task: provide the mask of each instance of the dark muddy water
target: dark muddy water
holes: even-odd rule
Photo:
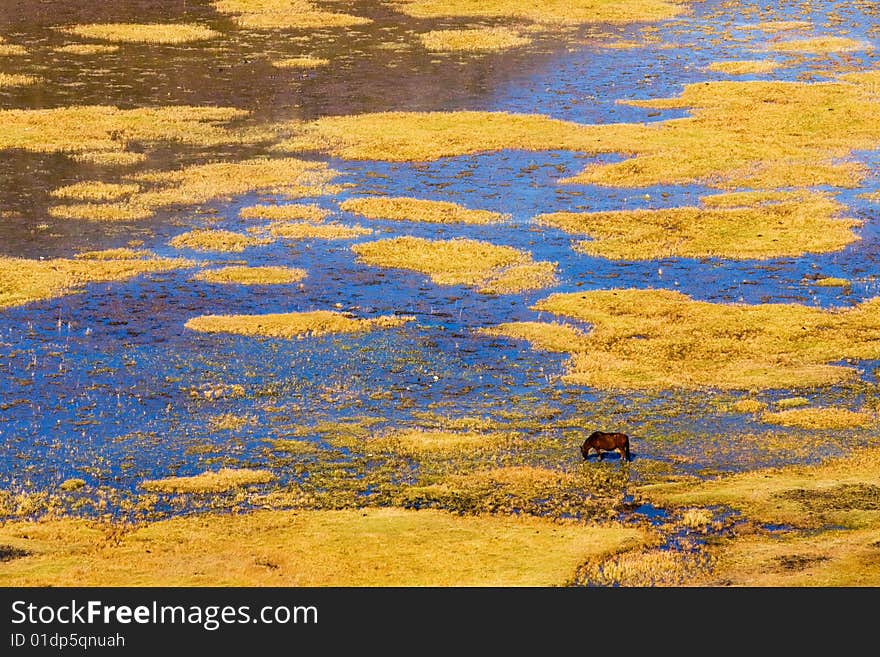
[[[51,488],[69,477],[130,492],[145,478],[202,472],[209,461],[192,446],[208,444],[229,463],[263,467],[266,442],[297,426],[369,416],[379,419],[377,429],[406,425],[423,412],[502,419],[501,410],[529,417],[549,406],[556,415],[550,430],[571,441],[571,459],[576,461],[579,438],[561,429],[569,420],[622,429],[638,437],[632,469],[637,479],[651,463],[669,473],[706,475],[816,459],[877,440],[874,430],[839,431],[821,450],[741,449],[736,436],[771,431],[796,437],[797,430],[769,427],[751,416],[719,412],[718,404],[750,395],[718,392],[607,393],[561,383],[567,356],[537,352],[520,342],[476,336],[473,328],[541,317],[529,306],[549,293],[621,287],[676,289],[698,299],[720,302],[794,302],[825,307],[847,306],[878,295],[878,206],[858,196],[880,188],[876,175],[861,189],[833,192],[863,224],[858,242],[837,253],[761,261],[671,258],[644,262],[616,262],[575,253],[570,235],[531,224],[539,212],[665,207],[690,204],[713,190],[695,185],[624,189],[559,184],[558,179],[580,172],[591,158],[568,152],[504,152],[414,164],[327,160],[351,188],[338,195],[304,199],[333,210],[339,220],[372,226],[379,236],[469,237],[529,250],[535,259],[559,262],[559,285],[528,294],[482,295],[467,287],[434,285],[421,274],[362,266],[349,248],[357,240],[280,242],[234,254],[183,253],[200,261],[301,266],[309,272],[302,284],[241,287],[191,281],[192,270],[145,276],[125,283],[93,284],[78,294],[0,311],[0,488],[31,491]],[[874,2],[697,2],[692,15],[652,26],[591,26],[561,37],[539,36],[533,46],[506,55],[433,55],[418,47],[413,34],[439,25],[404,17],[374,2],[353,3],[349,11],[375,19],[371,25],[308,32],[239,30],[203,2],[0,2],[0,35],[30,54],[0,58],[0,72],[37,74],[46,80],[37,86],[0,88],[0,109],[98,104],[132,107],[187,104],[249,109],[252,124],[372,111],[476,109],[536,113],[586,123],[665,120],[683,113],[621,106],[616,100],[675,96],[684,84],[727,77],[704,70],[713,60],[782,57],[757,51],[779,36],[743,27],[761,20],[810,20],[814,27],[797,35],[844,35],[880,47]],[[102,169],[74,163],[66,157],[9,151],[0,160],[0,252],[27,257],[69,256],[79,251],[123,245],[135,237],[161,255],[180,255],[166,242],[206,218],[184,211],[166,212],[147,222],[113,224],[55,220],[46,215],[49,190],[101,175]],[[361,335],[285,340],[195,334],[182,325],[199,314],[282,312],[334,308],[366,316],[398,313],[416,316],[408,326]],[[197,21],[223,33],[223,39],[180,46],[124,44],[115,53],[73,57],[52,51],[70,40],[54,28],[75,22]],[[372,192],[449,201],[510,214],[511,222],[498,226],[462,226],[366,221],[336,210],[339,200]],[[761,391],[755,396],[765,402],[798,394],[818,403],[859,407],[877,402],[873,373],[879,363],[865,362],[863,381],[846,387]],[[806,55],[773,74],[778,79],[815,79],[830,70],[875,67],[874,50],[837,55]],[[255,223],[237,218],[241,206],[280,199],[252,194],[214,205],[213,227],[243,230]],[[168,149],[152,154],[142,168],[166,168],[212,156],[212,151]],[[268,60],[305,54],[331,59],[331,67],[307,72],[274,68]],[[209,419],[222,413],[252,416],[255,421],[236,431],[211,430]],[[223,385],[242,385],[246,395],[210,401],[192,392]],[[609,39],[637,39],[647,34],[657,41],[637,49],[606,49]],[[811,282],[817,274],[852,279],[848,288],[820,288]],[[876,173],[879,155],[868,151],[855,156]]]

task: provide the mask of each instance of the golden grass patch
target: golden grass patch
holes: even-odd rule
[[[143,273],[163,271],[190,266],[191,262],[181,259],[159,258],[154,257],[137,259],[127,256],[117,259],[103,259],[96,257],[81,259],[57,259],[35,260],[0,256],[0,308],[20,305],[34,301],[65,295],[77,291],[90,282],[104,282],[128,279]]]
[[[852,282],[847,279],[835,277],[824,277],[815,280],[814,285],[821,287],[850,287]]]
[[[154,213],[150,209],[134,204],[122,202],[123,203],[86,203],[51,206],[48,210],[49,217],[65,219],[77,219],[95,221],[135,221],[149,218]]]
[[[249,247],[267,244],[272,240],[250,237],[233,231],[205,229],[197,229],[175,236],[168,244],[176,248],[190,249],[202,251],[242,252]]]
[[[682,586],[705,569],[705,562],[699,558],[699,554],[690,554],[671,550],[649,549],[641,551],[631,551],[615,555],[603,560],[590,560],[581,570],[579,580],[594,586],[611,587],[615,586],[628,587],[643,587]]]
[[[510,216],[491,211],[470,209],[456,203],[404,197],[362,197],[348,199],[339,204],[341,210],[358,214],[371,219],[440,223],[491,224],[505,221]]]
[[[835,218],[845,208],[825,194],[803,194],[800,198],[735,207],[687,207],[653,210],[633,210],[586,213],[557,212],[538,216],[535,221],[570,232],[588,235],[590,240],[576,242],[575,249],[586,254],[613,259],[646,260],[667,257],[718,257],[738,259],[764,259],[836,251],[859,239],[851,230],[862,223],[856,220]]]
[[[88,55],[109,54],[119,51],[119,46],[94,44],[69,44],[61,47],[54,48],[53,51],[60,54],[68,54],[90,56]]]
[[[138,43],[177,44],[219,38],[222,34],[201,25],[191,24],[149,23],[142,24],[134,23],[107,23],[79,25],[61,28],[64,32],[81,37],[108,41]]]
[[[109,183],[98,181],[87,181],[56,188],[50,192],[50,196],[57,198],[90,201],[114,201],[132,195],[140,190],[140,185],[132,183],[125,184],[119,183]]]
[[[232,15],[234,22],[242,28],[257,29],[312,29],[330,27],[347,27],[372,23],[370,19],[349,14],[325,11],[309,0],[215,0],[211,3],[218,12]]]
[[[748,30],[757,30],[772,33],[791,30],[802,30],[811,28],[813,25],[811,22],[802,20],[775,20],[771,21],[765,21],[755,24],[742,25],[741,29]]]
[[[525,46],[531,44],[531,39],[510,28],[503,27],[433,30],[419,35],[420,41],[427,50],[439,52],[495,52]]]
[[[251,485],[267,483],[275,479],[274,475],[268,470],[223,468],[217,471],[206,471],[200,474],[192,476],[170,477],[153,480],[145,480],[139,484],[141,488],[150,492],[163,493],[214,493],[223,492]]]
[[[770,73],[783,65],[780,62],[772,60],[738,60],[736,61],[722,61],[710,63],[706,68],[710,71],[724,73],[730,75],[740,75]]]
[[[19,86],[27,86],[36,84],[43,81],[41,77],[23,74],[10,74],[0,72],[0,88],[4,87]]]
[[[273,449],[277,451],[293,454],[313,454],[321,450],[320,446],[314,442],[306,440],[288,439],[276,439],[270,441]]]
[[[75,258],[79,259],[94,260],[127,260],[148,258],[152,256],[151,252],[144,250],[138,250],[125,247],[114,248],[95,251],[88,251],[75,254]]]
[[[619,525],[599,526],[526,517],[464,516],[429,509],[417,511],[386,508],[316,511],[258,511],[244,514],[188,516],[152,523],[122,535],[119,541],[107,542],[106,537],[114,528],[83,520],[47,520],[40,522],[8,522],[0,530],[1,541],[32,554],[3,564],[0,581],[5,586],[79,585],[170,586],[538,586],[566,585],[584,559],[603,557],[638,546],[649,539],[643,531]]]
[[[110,106],[71,106],[51,109],[0,109],[0,122],[3,126],[0,136],[0,149],[19,149],[38,152],[82,153],[81,157],[86,157],[85,152],[113,152],[119,158],[130,141],[153,143],[165,141],[205,146],[242,142],[242,135],[226,129],[222,124],[245,115],[246,111],[229,108],[181,106],[152,108],[120,109]]]
[[[218,431],[237,431],[249,425],[254,424],[255,420],[253,417],[236,415],[232,413],[227,413],[209,418],[208,424],[211,430]]]
[[[242,208],[239,212],[240,217],[246,219],[264,219],[276,221],[283,220],[304,220],[316,222],[320,222],[329,215],[330,211],[313,204],[294,204],[280,205],[255,205]]]
[[[565,316],[593,325],[588,334],[573,328],[535,322],[504,324],[488,329],[492,334],[529,340],[535,348],[571,354],[565,382],[611,389],[701,388],[708,387],[747,390],[753,388],[797,388],[850,381],[858,375],[853,367],[829,364],[844,359],[874,359],[880,357],[880,332],[879,299],[867,300],[852,308],[826,310],[794,304],[720,304],[694,300],[676,291],[622,289],[555,294],[534,304],[533,309]]]
[[[339,239],[351,239],[362,236],[372,234],[374,230],[357,225],[351,226],[335,223],[319,224],[303,222],[295,223],[277,223],[270,226],[269,231],[273,236],[291,240],[320,239],[334,240]]]
[[[724,188],[747,187],[766,189],[827,185],[855,188],[868,173],[865,166],[852,160],[853,151],[876,149],[880,140],[880,100],[874,90],[876,78],[849,74],[837,80],[815,84],[779,81],[718,81],[687,85],[677,98],[620,101],[648,109],[690,109],[689,116],[657,122],[585,125],[540,116],[492,112],[391,112],[329,117],[288,126],[290,136],[274,147],[280,150],[320,150],[343,158],[391,161],[423,161],[504,149],[577,151],[590,154],[619,153],[629,157],[619,162],[590,164],[583,172],[559,182],[625,187],[698,183]]]
[[[15,56],[26,55],[28,51],[22,46],[15,44],[11,44],[5,43],[2,37],[0,37],[0,57],[7,56]]]
[[[775,412],[764,412],[760,418],[764,423],[808,429],[834,429],[865,428],[877,424],[877,418],[875,413],[868,411],[853,411],[845,408],[833,407],[817,407],[813,408],[792,408]]]
[[[757,413],[767,409],[767,404],[763,402],[753,399],[742,399],[732,403],[729,407],[730,411],[741,413]]]
[[[429,275],[432,281],[439,285],[463,285],[476,286],[481,292],[492,293],[499,289],[505,292],[518,292],[546,287],[555,282],[555,263],[533,262],[529,253],[506,246],[499,246],[484,242],[462,238],[449,240],[430,240],[412,237],[399,237],[390,239],[355,244],[351,247],[361,262],[375,266],[408,269]],[[515,268],[528,267],[523,271]]]
[[[538,23],[559,24],[624,23],[661,20],[673,17],[687,11],[683,3],[664,0],[548,0],[538,3],[528,0],[490,0],[479,2],[468,0],[396,0],[395,5],[405,14],[419,18],[439,18],[453,16],[480,18],[512,18],[528,20]]]
[[[289,338],[299,338],[332,334],[365,332],[379,328],[391,328],[401,326],[414,318],[407,316],[382,316],[367,319],[353,318],[341,313],[332,311],[311,311],[307,312],[280,313],[257,315],[205,315],[188,320],[185,325],[188,329],[201,332],[214,333],[229,333],[243,335]]]
[[[370,438],[364,446],[369,450],[385,450],[411,456],[452,456],[456,454],[494,451],[513,442],[508,434],[496,433],[447,431],[441,430],[403,430],[386,435]]]
[[[279,266],[230,266],[217,269],[200,271],[194,275],[194,279],[212,283],[251,285],[286,284],[300,281],[306,277],[307,273],[304,269]]]
[[[272,65],[278,68],[301,69],[306,69],[319,68],[330,64],[330,60],[311,56],[305,56],[301,57],[272,60]]]
[[[824,36],[820,37],[772,42],[767,44],[767,48],[778,52],[795,53],[813,53],[817,54],[850,52],[873,49],[870,43],[859,41],[844,37]]]

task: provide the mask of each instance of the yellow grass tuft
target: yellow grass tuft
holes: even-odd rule
[[[79,259],[94,260],[130,260],[135,259],[139,260],[153,255],[148,251],[121,247],[119,248],[114,248],[97,251],[89,251],[76,254],[75,258]]]
[[[814,285],[821,287],[850,287],[852,282],[847,279],[834,277],[823,277],[815,280]]]
[[[835,218],[845,207],[823,194],[816,193],[791,200],[735,207],[688,207],[654,210],[635,210],[582,213],[561,212],[542,215],[535,219],[538,223],[589,236],[591,240],[576,242],[575,249],[586,254],[613,259],[642,260],[669,257],[719,257],[739,259],[764,259],[840,250],[858,239],[851,229],[862,224],[857,220]]]
[[[740,413],[757,413],[767,409],[767,404],[753,399],[741,399],[729,405],[729,410]]]
[[[233,15],[233,19],[240,27],[254,29],[310,29],[330,27],[347,27],[371,23],[370,19],[348,14],[324,11],[309,0],[214,0],[212,4],[218,12]]]
[[[419,18],[440,18],[452,16],[479,18],[514,18],[550,24],[623,23],[663,20],[683,13],[686,9],[683,3],[664,0],[545,0],[539,3],[531,0],[492,0],[477,2],[470,0],[396,0],[395,4],[403,13]]]
[[[123,110],[109,106],[70,106],[51,109],[14,109],[0,110],[0,122],[3,126],[0,136],[0,149],[18,149],[39,152],[55,152],[76,153],[113,151],[117,158],[130,141],[151,143],[166,141],[205,146],[242,142],[243,137],[224,128],[223,123],[247,115],[245,111],[229,108],[180,106]]]
[[[369,319],[352,318],[341,313],[330,311],[301,312],[255,315],[208,315],[196,317],[186,322],[185,327],[195,331],[211,333],[227,333],[243,335],[288,338],[300,338],[330,334],[358,333],[380,328],[391,328],[401,326],[414,318],[407,316],[381,316]]]
[[[272,240],[251,237],[242,234],[224,230],[197,229],[179,235],[170,240],[169,245],[174,247],[204,251],[240,252],[249,247],[267,244]]]
[[[246,266],[231,266],[218,269],[200,271],[194,275],[194,279],[212,283],[251,285],[284,284],[298,282],[305,278],[307,273],[304,269],[275,266],[252,267]]]
[[[71,44],[55,48],[52,51],[60,54],[87,55],[109,54],[119,51],[119,46],[110,45],[88,44]]]
[[[565,316],[593,325],[585,336],[576,330],[549,326],[544,333],[540,323],[504,324],[491,329],[495,334],[531,341],[536,348],[570,353],[569,370],[563,380],[576,384],[613,389],[699,388],[710,387],[744,390],[755,388],[797,388],[850,381],[858,374],[854,368],[830,363],[846,359],[875,359],[880,357],[880,315],[880,299],[867,300],[854,307],[830,310],[793,304],[721,304],[697,301],[675,291],[623,289],[550,295],[532,308]]]
[[[75,585],[80,586],[506,586],[562,586],[572,579],[579,565],[588,558],[600,559],[647,542],[650,538],[643,530],[619,525],[601,526],[528,517],[465,516],[428,509],[416,511],[391,508],[342,510],[259,511],[250,513],[193,515],[147,524],[108,546],[105,536],[113,530],[84,520],[48,520],[41,522],[6,522],[0,530],[0,541],[32,554],[3,564],[0,581],[3,586]]]
[[[793,40],[773,42],[767,44],[768,49],[780,52],[793,53],[814,53],[818,54],[850,52],[873,49],[870,43],[859,41],[844,37],[823,36],[821,37]]]
[[[41,77],[23,74],[9,74],[0,72],[0,88],[14,86],[26,86],[36,84],[43,81]]]
[[[351,226],[335,223],[322,224],[304,223],[278,223],[270,226],[269,231],[273,236],[292,240],[315,239],[325,239],[329,240],[344,239],[350,239],[374,233],[371,229],[357,225]]]
[[[738,61],[727,61],[713,62],[706,67],[708,71],[724,73],[730,75],[743,75],[768,73],[773,71],[783,65],[780,62],[771,60],[740,60]]]
[[[68,185],[54,190],[49,194],[55,198],[95,201],[113,201],[132,195],[140,190],[140,185],[132,183],[125,184],[96,181],[88,181]]]
[[[531,44],[531,38],[521,35],[518,31],[505,27],[493,27],[489,28],[434,30],[419,35],[420,40],[425,48],[430,51],[479,52],[495,52],[525,46]]]
[[[509,218],[509,215],[483,210],[469,209],[456,203],[403,197],[362,197],[348,199],[339,204],[341,210],[359,214],[371,219],[378,219],[435,223],[489,224],[502,222]]]
[[[241,416],[230,413],[220,415],[209,418],[209,427],[215,431],[237,431],[255,422],[254,417]]]
[[[82,37],[117,42],[168,44],[177,44],[212,39],[222,36],[220,33],[200,25],[190,24],[167,24],[153,23],[147,24],[125,23],[110,23],[106,24],[98,24],[78,25],[62,28],[64,32]]]
[[[63,490],[68,492],[78,490],[86,486],[85,480],[78,478],[71,478],[65,480],[59,485],[59,489]]]
[[[218,471],[207,471],[198,475],[185,477],[171,477],[154,480],[146,480],[140,483],[140,487],[150,492],[165,493],[214,493],[223,492],[251,485],[267,483],[275,479],[274,475],[266,470],[224,468]]]
[[[313,204],[287,204],[285,205],[255,205],[242,208],[239,212],[240,217],[246,219],[289,220],[306,220],[316,222],[320,222],[329,215],[330,211]]]
[[[550,263],[533,262],[529,253],[512,248],[469,239],[439,240],[435,241],[412,237],[399,237],[353,245],[352,249],[363,263],[376,266],[409,269],[429,275],[432,281],[439,285],[471,285],[486,293],[517,292],[545,287],[556,281],[552,274],[556,264]]]
[[[10,44],[4,43],[4,39],[0,36],[0,57],[7,56],[13,56],[26,55],[28,51],[22,46],[15,44]]]
[[[392,451],[409,456],[432,455],[451,456],[461,452],[468,453],[494,451],[503,446],[511,443],[511,436],[499,433],[459,432],[436,430],[405,430],[369,439],[366,444],[367,449]]]
[[[134,259],[127,254],[119,259],[104,259],[100,258],[31,260],[22,258],[0,257],[0,308],[20,305],[76,292],[88,283],[122,280],[147,272],[165,271],[190,266],[191,262],[181,259],[157,258]]]
[[[852,411],[846,408],[830,407],[816,407],[814,408],[797,408],[775,412],[766,412],[762,414],[761,418],[764,423],[808,429],[832,429],[865,428],[877,424],[877,418],[875,413],[868,411]]]
[[[48,214],[53,218],[76,219],[98,221],[135,221],[149,218],[153,214],[152,210],[136,204],[124,203],[85,203],[53,206],[48,209]]]
[[[304,69],[319,68],[330,64],[330,60],[326,59],[309,56],[302,56],[304,57],[288,58],[276,60],[272,60],[272,65],[278,68]]]
[[[760,23],[741,26],[741,29],[748,30],[758,30],[772,33],[791,30],[802,30],[811,28],[813,25],[810,21],[796,20],[776,20],[772,21],[765,21]]]

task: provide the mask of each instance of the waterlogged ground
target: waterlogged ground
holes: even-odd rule
[[[828,159],[857,169],[846,181],[791,159],[810,175],[773,184],[720,184],[698,177],[688,182],[589,184],[561,181],[634,153],[588,151],[564,144],[465,148],[444,157],[349,159],[327,133],[297,153],[278,150],[305,121],[379,112],[499,112],[545,116],[584,125],[686,121],[688,107],[656,108],[622,103],[679,97],[686,86],[713,81],[774,80],[818,86],[849,73],[877,70],[878,16],[872,2],[696,2],[664,20],[564,25],[507,17],[413,16],[380,1],[322,4],[326,10],[372,19],[359,25],[247,28],[207,3],[30,3],[0,0],[0,49],[1,73],[35,78],[0,80],[0,112],[100,105],[129,109],[187,106],[243,110],[217,121],[218,134],[157,122],[108,128],[110,146],[84,147],[81,124],[72,121],[59,145],[32,148],[26,140],[48,129],[44,123],[5,141],[0,166],[0,253],[52,270],[81,253],[125,247],[184,262],[161,271],[79,279],[69,286],[3,304],[0,314],[0,508],[0,580],[24,585],[72,581],[167,582],[177,532],[199,536],[174,583],[371,583],[359,573],[338,581],[332,553],[363,532],[381,536],[390,553],[402,531],[513,543],[536,578],[521,580],[489,560],[481,575],[462,567],[447,578],[397,565],[381,582],[611,585],[674,584],[879,584],[877,544],[880,329],[869,307],[838,335],[840,312],[880,296],[877,274],[880,138],[866,129]],[[827,194],[854,223],[851,240],[836,250],[755,259],[734,253],[618,259],[587,255],[575,243],[586,238],[534,220],[539,215],[701,206],[701,198],[735,190]],[[363,245],[400,236],[442,241],[462,238],[515,249],[530,263],[553,263],[551,276],[496,290],[506,265],[449,283],[447,262],[405,267],[365,263]],[[713,306],[645,318],[651,300],[638,302],[623,338],[581,343],[623,312],[616,305],[558,314],[534,307],[551,295],[628,289],[673,291]],[[164,200],[146,196],[144,173],[266,157],[294,157],[330,168],[325,181],[254,181],[238,168],[219,183],[201,170]],[[442,201],[497,214],[487,223],[370,218],[340,209],[345,200],[374,196]],[[95,23],[187,23],[214,30],[218,36],[173,45],[76,37],[58,28]],[[198,555],[218,550],[233,522],[250,522],[254,534],[283,525],[290,509],[310,528],[312,542],[292,548],[298,533],[230,547],[218,563],[245,563],[233,574],[213,575]],[[521,42],[508,50],[436,52],[418,38],[429,31],[513,25]],[[314,322],[317,310],[330,332],[199,331],[201,316],[289,314],[278,322]],[[581,460],[580,443],[595,428],[632,435],[633,462]],[[701,377],[706,345],[738,321],[734,343],[756,345],[730,368]],[[196,273],[227,266],[285,267],[290,282],[260,284],[216,283]],[[876,76],[856,106],[807,106],[803,139],[808,143],[826,111],[845,111],[867,123],[878,114]],[[94,194],[68,200],[54,191],[77,182],[140,185],[126,202]],[[198,248],[178,237],[200,228],[239,234],[231,248]],[[319,206],[288,222],[242,208],[293,203]],[[0,299],[21,292],[21,262],[9,260],[0,274]],[[731,319],[718,303],[769,307],[759,320]],[[815,325],[793,326],[801,312],[771,304],[794,304],[830,312]],[[536,522],[559,541],[532,545],[519,522]],[[126,571],[142,543],[165,555]],[[527,555],[556,547],[560,561],[538,568]],[[541,338],[492,328],[533,322]],[[557,346],[546,336],[562,321],[569,341]],[[344,509],[373,507],[367,528]],[[646,355],[616,340],[654,340]],[[746,62],[743,74],[724,73],[717,62]],[[670,343],[661,337],[681,325],[694,327]],[[259,510],[241,520],[204,514]],[[718,342],[719,363],[740,348]],[[291,553],[332,555],[319,565]],[[427,132],[412,143],[429,148],[437,135]],[[63,47],[84,43],[105,49],[79,52]],[[78,214],[59,206],[93,202]],[[91,526],[65,516],[114,523]]]

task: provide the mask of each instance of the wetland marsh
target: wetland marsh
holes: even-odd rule
[[[0,585],[513,586],[880,586],[880,65],[880,11],[870,0],[583,0],[537,3],[520,0],[214,0],[92,3],[0,1]],[[595,429],[629,433],[634,460],[582,460],[579,445]]]

